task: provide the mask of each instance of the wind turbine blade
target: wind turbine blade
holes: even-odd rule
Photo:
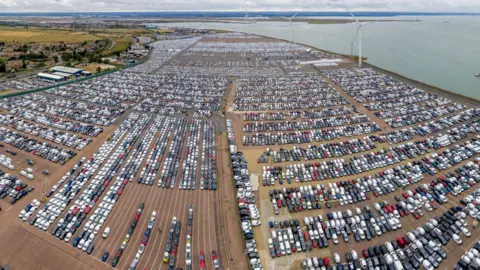
[[[298,12],[294,14],[290,19],[293,19],[298,13]]]
[[[287,20],[289,20],[291,19],[283,16],[278,16]]]
[[[356,18],[350,11],[347,7],[345,7],[348,12],[353,18],[358,24],[359,22]]]

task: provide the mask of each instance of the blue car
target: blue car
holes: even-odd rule
[[[72,247],[76,247],[78,244],[81,238],[80,237],[76,237],[75,240],[74,240],[72,245],[74,246]]]
[[[104,262],[108,259],[109,255],[109,253],[107,250],[102,257],[101,261],[102,259],[102,262]]]

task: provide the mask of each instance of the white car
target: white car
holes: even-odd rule
[[[341,261],[340,255],[338,253],[334,253],[334,260],[336,264],[339,264]]]
[[[434,270],[434,268],[430,263],[428,260],[423,260],[422,264],[425,270]]]
[[[145,247],[145,245],[141,244],[137,252],[137,254],[138,254],[142,255],[144,251]]]
[[[463,227],[461,231],[462,231],[462,232],[466,237],[470,237],[471,235],[471,234],[468,230],[467,228]]]
[[[456,234],[453,234],[452,237],[455,242],[459,245],[461,245],[463,242],[461,238]]]
[[[66,236],[65,234],[65,240],[64,238],[65,242],[71,241],[70,240],[72,237],[72,233],[69,232],[69,234],[68,232]]]
[[[105,229],[102,235],[103,238],[107,238],[110,232],[110,228],[108,227],[106,228]]]

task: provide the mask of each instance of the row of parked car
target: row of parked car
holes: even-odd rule
[[[191,46],[198,41],[201,37],[184,37],[184,38],[164,40],[157,41],[153,42],[148,45],[150,50],[148,59],[143,63],[136,66],[128,69],[128,72],[135,73],[153,73],[159,69],[168,61],[183,50]]]
[[[176,256],[178,251],[179,245],[181,228],[182,224],[180,220],[179,222],[175,216],[172,219],[172,220],[168,234],[168,239],[165,247],[163,259],[163,263],[168,264],[171,270],[175,267],[176,263]],[[186,251],[191,251],[191,243],[186,242]],[[187,237],[187,241],[191,242],[191,230],[190,233]],[[192,266],[190,260],[190,269]],[[191,255],[190,258],[191,261]]]
[[[361,103],[376,101],[391,100],[395,99],[400,100],[404,97],[409,97],[424,94],[424,91],[413,87],[400,81],[396,80],[388,75],[379,73],[370,68],[355,68],[353,69],[339,69],[323,71],[326,76],[339,86],[351,96]]]
[[[236,98],[233,105],[233,109],[237,111],[255,111],[278,110],[287,110],[308,109],[324,107],[347,105],[348,101],[345,99],[328,84],[318,76],[313,74],[296,74],[284,76],[247,76],[238,79]]]
[[[370,122],[370,118],[369,118],[364,114],[352,114],[354,115],[341,116],[300,121],[294,121],[250,122],[244,124],[243,129],[243,133],[254,132],[283,131],[308,130],[329,128],[333,127],[342,126],[361,123],[365,123]]]
[[[172,139],[171,143],[168,149],[167,156],[164,163],[157,185],[158,187],[167,188],[174,188],[176,183],[177,177],[179,170],[182,152],[184,145],[184,139],[186,136],[187,132],[190,128],[190,126],[185,119],[181,118],[182,119],[178,119],[173,130]],[[194,183],[192,183],[191,188],[195,187]],[[196,160],[193,162],[197,162]]]
[[[10,113],[15,113],[18,117],[24,118],[36,123],[55,128],[94,137],[98,136],[99,134],[103,132],[103,127],[98,126],[94,125],[77,122],[73,122],[67,119],[59,118],[61,117],[51,116],[46,114],[31,110],[20,107],[16,107],[8,112]],[[0,106],[2,106],[1,102]]]
[[[106,160],[95,175],[77,198],[65,216],[70,215],[74,217],[67,226],[79,228],[83,223],[86,220],[83,230],[93,233],[92,242],[100,231],[119,199],[128,183],[130,177],[134,177],[138,171],[140,161],[143,160],[147,150],[146,147],[142,148],[138,145],[133,147],[139,139],[142,133],[142,130],[150,120],[150,117],[143,117],[137,120],[118,146]],[[156,131],[151,129],[144,134],[145,143],[151,142]],[[75,216],[79,213],[86,218],[75,219]],[[92,210],[97,203],[99,203],[94,212]],[[101,201],[100,198],[104,192],[106,193]],[[127,156],[132,152],[127,161]],[[137,163],[137,167],[133,166]],[[123,163],[126,166],[122,167]],[[117,175],[115,179],[112,178]],[[92,214],[88,217],[91,212]]]
[[[398,116],[394,118],[389,118],[385,119],[385,122],[394,128],[404,127],[404,126],[416,124],[422,122],[429,121],[447,114],[449,114],[463,110],[467,107],[464,104],[452,103],[450,104],[439,107],[436,107],[431,109],[409,114],[402,116]]]
[[[100,126],[109,126],[114,122],[115,118],[96,114],[73,110],[68,108],[58,107],[54,105],[31,101],[22,97],[15,97],[11,98],[3,99],[0,103],[3,108],[8,108],[9,111],[13,111],[20,107],[29,110],[37,111],[44,114],[57,117],[66,118],[73,120],[95,125]],[[13,114],[15,112],[10,112]]]
[[[423,124],[418,127],[420,132],[423,134],[427,134],[437,132],[451,127],[458,124],[471,120],[477,121],[480,116],[480,109],[476,108],[474,109],[473,108],[457,113],[455,115],[443,117]]]
[[[12,160],[11,158],[6,156],[2,154],[0,154],[0,165],[8,169],[12,170],[16,167],[12,164]]]
[[[140,218],[143,212],[145,205],[144,203],[140,203],[138,209],[135,213],[135,217],[132,221],[129,227],[124,239],[121,244],[120,247],[111,262],[111,267],[116,267],[119,262],[122,255],[126,248],[129,243],[129,241],[134,232],[136,228]],[[149,224],[146,231],[144,236],[144,240],[149,237],[156,217],[156,213],[157,212],[153,211],[150,218]],[[107,250],[102,257],[102,262],[106,262],[110,254]],[[140,251],[140,257],[143,252],[146,245],[142,243],[143,247],[141,246],[137,252],[137,255]],[[135,258],[132,262],[138,263],[138,260]],[[148,230],[148,227],[150,227],[150,230]]]
[[[159,124],[155,127],[160,131],[159,137],[155,141],[155,143],[150,152],[148,153],[146,162],[143,168],[137,181],[140,184],[153,185],[157,174],[160,169],[160,163],[165,153],[168,141],[175,129],[173,128],[176,122],[174,118],[165,117],[162,122],[154,122]],[[132,181],[133,177],[129,180]]]
[[[273,112],[259,113],[253,112],[245,113],[243,119],[245,121],[266,121],[264,120],[273,121],[285,121],[288,117],[292,120],[303,119],[314,119],[328,117],[347,115],[351,114],[358,113],[358,111],[355,106],[348,107],[344,106],[344,107],[322,109],[306,111],[299,111],[277,112]]]
[[[113,107],[108,107],[91,103],[86,103],[81,101],[69,99],[65,99],[58,96],[53,97],[49,95],[32,93],[28,95],[22,96],[22,98],[33,101],[52,105],[65,108],[74,110],[79,111],[110,117],[116,117],[124,113],[124,110]]]
[[[211,120],[204,124],[203,129],[204,138],[202,144],[203,145],[201,158],[202,158],[200,182],[200,188],[202,189],[217,190],[217,179],[216,146],[216,127]]]
[[[10,204],[15,204],[19,200],[34,190],[34,186],[29,186],[19,179],[14,176],[4,172],[3,170],[0,170],[0,200],[8,196],[11,197]]]
[[[301,146],[294,146],[291,150],[289,149],[281,148],[277,151],[267,148],[265,152],[261,155],[257,161],[257,163],[266,163],[270,161],[272,163],[278,163],[292,161],[323,159],[334,157],[338,157],[371,150],[375,148],[375,137],[367,136],[361,139],[352,139],[338,143],[328,143],[317,145],[309,145],[305,148]]]
[[[156,218],[157,212],[153,211],[143,237],[140,245],[135,256],[130,265],[128,269],[131,270],[135,270],[138,263],[139,262],[149,240],[149,238],[151,234],[152,233]],[[139,212],[141,215],[141,211],[143,211],[144,210],[140,208],[137,214],[137,216]]]
[[[270,191],[270,198],[276,214],[281,207],[288,207],[289,212],[295,212],[313,209],[320,209],[324,201],[327,208],[331,208],[331,201],[337,200],[341,205],[356,203],[371,198],[368,193],[372,192],[374,196],[379,196],[383,194],[387,194],[399,189],[418,182],[423,179],[422,171],[420,165],[408,164],[404,166],[398,166],[379,173],[374,176],[367,176],[349,181],[342,181],[335,183],[330,183],[326,186],[322,184],[315,185],[302,186],[295,188],[284,188],[280,190],[275,189]],[[407,191],[403,193],[405,200],[412,196],[407,203],[401,206],[406,210],[412,212],[423,206],[423,202],[428,211],[431,209],[426,202],[436,201],[438,203],[443,203],[447,201],[445,197],[449,192],[456,196],[476,183],[480,180],[480,168],[478,167],[479,159],[475,159],[474,162],[468,162],[452,172],[440,177],[431,183],[432,188],[428,188],[425,184],[422,188],[411,191]],[[421,193],[423,197],[415,198],[417,191]]]
[[[58,146],[53,145],[49,143],[40,141],[32,137],[28,137],[20,133],[16,132],[4,127],[0,127],[0,140],[2,140],[6,143],[16,148],[24,151],[41,157],[52,162],[59,163],[63,165],[77,154],[74,150],[65,149]]]
[[[456,264],[454,269],[458,270],[474,268],[480,268],[480,242],[478,241],[470,248],[465,250],[464,254]],[[480,210],[480,189],[477,189],[471,194],[463,198],[460,202],[465,206],[463,212],[475,219],[477,222],[480,218],[479,214]]]
[[[246,248],[249,252],[247,254],[251,268],[255,270],[262,270],[263,268],[260,261],[258,252],[256,249],[256,243],[254,237],[254,233],[252,229],[252,225],[260,225],[258,208],[255,203],[255,196],[253,190],[253,186],[250,180],[250,175],[248,170],[247,163],[242,152],[237,151],[233,129],[233,124],[231,120],[227,119],[226,122],[230,154],[232,162],[233,177],[237,191],[237,199],[239,203],[239,208],[242,225],[242,231],[246,241]],[[254,217],[252,222],[252,216]]]
[[[80,150],[87,146],[92,140],[91,138],[86,138],[69,133],[58,130],[53,129],[32,123],[11,115],[0,115],[0,124],[2,124],[13,128],[21,132],[26,133],[30,135],[37,136],[50,141]]]
[[[214,42],[197,42],[193,47],[188,48],[187,52],[203,52],[226,53],[247,53],[245,52],[254,53],[282,52],[297,51],[305,52],[306,48],[302,45],[295,44],[291,44],[282,41],[274,42],[223,42],[218,41]]]
[[[417,141],[416,143],[410,142],[400,145],[393,146],[385,150],[353,157],[347,160],[340,159],[304,164],[306,163],[288,165],[284,167],[280,166],[264,166],[262,181],[263,185],[274,185],[277,180],[281,179],[287,181],[305,182],[322,180],[357,174],[383,167],[395,164],[408,159],[412,159],[425,154],[434,149],[439,149],[449,144],[444,142],[445,138],[441,134],[436,138],[428,140]],[[440,154],[434,153],[425,160],[420,161],[423,165],[429,173],[435,173],[435,168],[441,170],[468,158],[480,151],[480,141],[475,138],[471,141],[467,141],[450,149],[446,149]],[[450,139],[455,140],[452,136]]]
[[[180,110],[193,109],[204,111],[213,111],[218,110],[220,105],[223,94],[227,86],[228,81],[226,77],[222,76],[209,76],[197,75],[199,76],[172,75],[166,83],[162,87],[162,88],[154,92],[152,96],[143,100],[140,107],[142,111],[156,111],[156,109],[150,109],[150,107],[160,107],[171,108],[176,111]]]
[[[417,269],[421,268],[431,270],[438,267],[441,262],[447,258],[447,251],[440,246],[445,246],[451,238],[459,245],[463,242],[458,233],[462,233],[469,238],[471,234],[466,227],[465,214],[461,212],[461,208],[453,207],[441,216],[430,220],[426,224],[406,233],[403,237],[399,237],[392,241],[388,241],[384,244],[376,245],[363,249],[361,253],[362,257],[354,250],[346,252],[345,256],[346,262],[342,262],[340,254],[334,252],[333,257],[334,265],[329,267],[329,261],[324,259],[312,258],[307,258],[302,261],[303,269],[333,269],[375,269],[379,268],[396,269]]]
[[[247,95],[238,96],[234,99],[234,103],[243,105],[251,103],[255,104],[268,103],[303,103],[312,101],[334,99],[338,99],[342,96],[337,92],[320,92],[313,96],[311,92],[303,97],[300,93],[297,95],[292,95],[292,93],[288,93],[287,95],[278,95],[277,93],[281,92],[281,90],[277,90],[275,91],[263,91],[266,95],[260,97],[257,93],[252,96],[245,96]]]
[[[373,133],[380,131],[382,130],[378,124],[370,123],[364,123],[347,126],[344,126],[326,129],[318,130],[290,131],[292,132],[264,133],[256,133],[252,135],[243,136],[242,142],[244,146],[257,146],[274,145],[297,144],[301,144],[332,140],[344,137],[356,136]]]
[[[373,103],[369,103],[364,105],[368,110],[373,111],[396,108],[398,107],[405,106],[417,103],[426,102],[430,100],[434,100],[437,96],[433,94],[427,93],[423,93],[417,95],[401,97],[401,98],[391,100],[387,100]]]
[[[128,119],[112,134],[111,139],[106,141],[94,154],[86,163],[85,157],[61,178],[46,194],[50,198],[48,202],[40,208],[37,214],[30,218],[29,223],[42,229],[47,230],[53,222],[80,192],[83,187],[92,177],[107,158],[113,151],[113,150],[130,129],[131,125],[139,118],[133,117]],[[70,210],[72,213],[68,213],[63,219],[62,230],[67,230],[67,225],[70,224],[68,230],[71,234],[81,225],[81,221],[77,224],[78,219],[85,219],[87,214],[91,210],[91,206],[84,205],[83,207],[72,207]],[[71,222],[75,216],[76,218],[75,222]],[[24,218],[26,221],[29,217]],[[75,215],[72,214],[75,210]],[[84,161],[85,163],[81,166]]]

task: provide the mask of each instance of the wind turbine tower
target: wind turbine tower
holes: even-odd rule
[[[289,21],[289,50],[291,46],[291,42],[292,26],[292,20],[298,13],[298,12],[293,15],[294,16],[287,18],[289,17],[285,17],[281,16],[283,18]]]
[[[360,23],[357,19],[350,11],[347,7],[345,7],[348,12],[354,20],[356,23],[358,25],[356,34],[354,40],[352,41],[351,48],[351,52],[353,55],[353,44],[358,35],[359,49],[359,53],[358,58],[359,56],[358,65],[361,69],[362,65],[362,26],[365,25],[370,24],[375,22]]]

